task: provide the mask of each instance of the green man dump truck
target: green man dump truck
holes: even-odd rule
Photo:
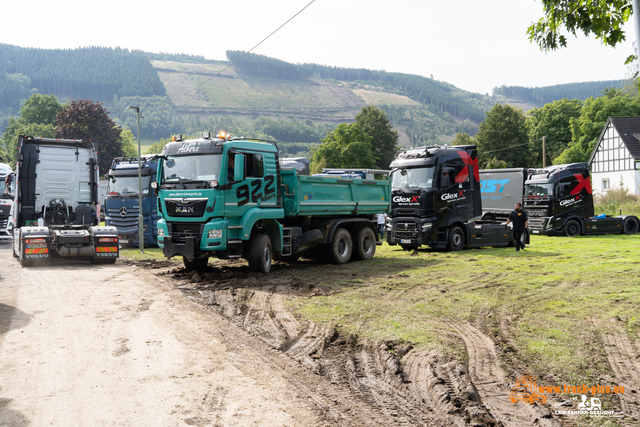
[[[453,146],[449,147],[432,146],[415,148],[401,152],[391,164],[392,200],[391,212],[387,224],[387,242],[391,245],[399,245],[404,249],[411,250],[423,245],[428,245],[433,248],[455,251],[462,250],[464,246],[474,247],[491,246],[505,246],[513,244],[512,230],[505,225],[487,220],[480,220],[482,215],[481,190],[476,146]],[[528,233],[523,233],[524,242],[528,244]]]
[[[13,213],[10,226],[13,242],[13,255],[19,259],[22,266],[32,265],[34,261],[59,257],[79,257],[97,263],[114,263],[119,254],[118,232],[116,228],[99,226],[99,209],[98,191],[99,173],[97,162],[97,151],[94,143],[80,140],[37,138],[29,136],[19,136]]]
[[[374,256],[377,242],[376,224],[372,220],[373,214],[389,211],[390,188],[388,180],[347,179],[340,177],[319,177],[299,175],[294,168],[280,168],[277,145],[273,142],[230,137],[220,134],[215,139],[205,133],[201,139],[183,140],[179,137],[164,147],[159,164],[155,188],[159,197],[158,243],[166,257],[182,256],[186,269],[199,269],[205,267],[210,256],[226,259],[245,258],[252,270],[267,273],[271,267],[272,257],[282,260],[294,260],[311,249],[314,256],[322,257],[340,265],[354,259],[366,260]]]

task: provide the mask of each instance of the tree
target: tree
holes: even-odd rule
[[[21,135],[26,135],[52,138],[54,131],[55,117],[63,108],[54,95],[47,95],[35,94],[26,100],[20,110],[20,117],[10,119],[2,139],[2,144],[5,148],[4,160],[15,169],[17,151],[18,137]]]
[[[328,168],[375,168],[377,159],[373,154],[371,140],[372,138],[363,131],[357,123],[352,124],[339,124],[335,130],[328,132],[326,137],[318,148],[312,150],[310,170],[317,170],[319,165],[323,165]]]
[[[125,126],[121,133],[122,144],[122,148],[124,152],[127,157],[138,157],[137,138],[133,136],[133,135],[129,127]]]
[[[57,114],[65,107],[59,103],[56,95],[49,95],[35,94],[25,101],[25,102],[21,109],[21,118],[25,123],[46,124],[55,124]]]
[[[474,139],[469,135],[466,133],[457,133],[455,138],[454,139],[451,143],[451,145],[457,146],[462,145],[474,145],[475,143]]]
[[[369,105],[364,107],[356,116],[356,123],[365,133],[371,137],[371,144],[373,149],[373,153],[378,159],[375,166],[380,169],[388,169],[390,164],[395,158],[399,148],[397,143],[398,139],[398,132],[392,128],[385,112],[375,106]]]
[[[551,164],[555,158],[559,156],[568,146],[572,139],[570,123],[571,119],[577,119],[580,115],[582,105],[582,101],[575,99],[573,100],[563,99],[544,105],[543,107],[529,111],[527,118],[528,137],[531,142],[531,162],[529,166],[534,167],[542,167],[542,138],[546,137],[545,151],[546,153],[546,160],[545,164]]]
[[[485,119],[480,125],[476,140],[481,167],[486,167],[494,157],[496,161],[503,160],[510,167],[526,167],[530,164],[529,153],[529,142],[526,127],[526,118],[523,110],[509,105],[495,104],[487,114]]]
[[[555,164],[568,163],[578,161],[587,161],[606,122],[609,117],[622,116],[635,116],[640,115],[640,96],[632,97],[626,96],[614,91],[609,91],[605,96],[597,98],[592,97],[586,100],[581,109],[580,117],[571,120],[570,124],[572,136],[572,140],[567,149],[559,157],[554,160]]]
[[[56,116],[56,128],[54,134],[55,138],[80,139],[87,141],[94,141],[98,148],[98,163],[101,171],[108,171],[114,157],[124,156],[121,140],[121,130],[108,115],[108,111],[104,108],[100,102],[94,102],[90,100],[73,101]]]
[[[567,37],[560,31],[564,29],[575,37],[577,32],[582,32],[587,36],[593,34],[606,45],[613,47],[625,40],[625,34],[621,27],[629,20],[632,13],[632,7],[631,0],[542,0],[544,15],[538,22],[531,25],[527,31],[530,40],[539,45],[542,50],[554,50],[559,47],[567,47]]]

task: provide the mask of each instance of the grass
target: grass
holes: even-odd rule
[[[621,327],[635,334],[640,330],[638,311],[640,304],[640,260],[636,259],[640,235],[606,235],[574,238],[535,236],[525,251],[518,253],[512,248],[484,248],[452,253],[421,250],[414,257],[397,246],[382,245],[371,262],[323,267],[322,274],[311,273],[318,288],[324,291],[324,296],[294,300],[291,304],[297,314],[306,319],[336,326],[345,332],[361,337],[393,341],[407,341],[418,347],[439,349],[453,356],[464,359],[467,353],[454,325],[464,322],[474,323],[499,342],[509,341],[515,346],[517,360],[535,374],[558,374],[567,379],[584,380],[596,378],[609,369],[602,348],[597,345],[602,325],[611,325],[613,320]],[[303,280],[309,273],[301,268],[291,271],[296,279]]]

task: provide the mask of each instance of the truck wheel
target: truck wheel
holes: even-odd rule
[[[208,263],[208,257],[202,258],[197,258],[192,261],[190,261],[185,257],[183,255],[183,263],[185,267],[188,271],[197,270],[201,270],[205,269]],[[115,263],[115,258],[114,261]]]
[[[623,229],[623,232],[628,235],[634,234],[638,232],[639,226],[637,219],[632,217],[629,217],[624,220],[622,225]]]
[[[566,236],[568,236],[572,237],[580,234],[581,230],[580,225],[576,220],[570,220],[565,224],[564,228],[564,232]]]
[[[463,231],[460,227],[454,226],[449,235],[448,249],[451,251],[459,251],[463,249],[464,243],[464,235]]]
[[[269,273],[272,261],[272,245],[269,236],[265,234],[256,234],[251,240],[251,248],[248,260],[250,269],[257,272]]]
[[[333,241],[327,245],[327,257],[332,263],[339,264],[345,264],[350,260],[353,249],[353,245],[351,237],[348,231],[343,228],[338,228],[333,237]]]
[[[494,221],[496,220],[496,216],[493,214],[489,213],[485,213],[481,218],[481,220],[486,221]]]
[[[373,231],[368,227],[364,227],[357,229],[354,235],[354,246],[353,257],[357,260],[368,260],[374,257],[376,250],[376,237]]]

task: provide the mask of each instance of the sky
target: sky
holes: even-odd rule
[[[116,47],[148,51],[200,55],[208,59],[226,60],[226,50],[250,50],[300,11],[297,16],[256,48],[253,52],[293,63],[309,63],[350,68],[361,68],[420,75],[450,83],[461,89],[484,94],[501,85],[535,87],[578,82],[623,79],[630,75],[624,60],[634,52],[635,31],[631,22],[624,26],[628,39],[616,48],[604,47],[596,38],[570,37],[566,48],[546,53],[529,42],[526,32],[529,25],[543,16],[543,8],[539,0],[307,0],[111,0],[104,2],[89,0],[3,0],[0,10],[4,18],[0,27],[0,42],[25,47],[64,49],[91,46]]]

